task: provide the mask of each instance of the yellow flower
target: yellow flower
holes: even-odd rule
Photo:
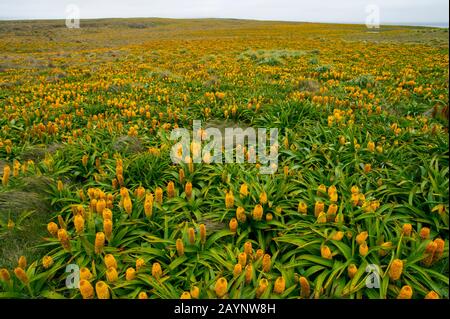
[[[92,275],[90,271],[87,267],[82,267],[80,270],[80,280],[87,280],[89,281],[92,277]]]
[[[107,219],[112,220],[112,212],[109,208],[105,208],[102,213],[102,216],[105,221]]]
[[[244,245],[244,252],[249,256],[251,256],[253,253],[252,243],[250,241],[246,241]]]
[[[332,259],[333,258],[332,255],[331,251],[329,247],[325,245],[324,244],[321,248],[321,254],[322,258],[328,259]]]
[[[244,267],[247,263],[247,254],[245,252],[238,254],[238,263],[242,265]]]
[[[233,274],[235,278],[236,277],[239,276],[242,272],[242,265],[239,263],[235,265],[233,270]]]
[[[150,218],[152,216],[153,210],[153,200],[154,202],[153,196],[152,194],[148,194],[145,196],[144,207],[144,211],[146,216]]]
[[[216,281],[215,288],[215,292],[218,297],[221,298],[226,294],[228,289],[228,285],[227,281],[223,276]]]
[[[138,186],[140,187],[136,188],[135,192],[135,196],[140,199],[142,199],[144,197],[145,193],[145,188],[142,186]]]
[[[353,279],[356,274],[358,270],[357,266],[354,264],[350,264],[347,270],[348,275],[350,279]]]
[[[26,257],[22,255],[22,256],[19,257],[18,263],[18,267],[25,269],[27,266],[27,261]]]
[[[7,269],[6,268],[2,268],[1,270],[0,268],[0,279],[5,282],[9,282],[10,280],[10,275]]]
[[[190,198],[192,194],[192,184],[191,182],[187,182],[185,186],[185,193],[187,198]]]
[[[136,264],[136,270],[139,271],[145,264],[145,263],[144,259],[140,258],[139,257],[136,261],[135,266]]]
[[[440,238],[438,238],[434,240],[435,246],[436,244],[436,249],[433,256],[433,262],[437,261],[438,260],[442,257],[444,251],[445,245],[445,241]]]
[[[28,277],[23,268],[19,267],[18,267],[14,269],[14,272],[17,278],[25,284],[28,284],[29,281]]]
[[[266,221],[269,222],[273,220],[273,216],[272,213],[267,213],[266,216]]]
[[[232,218],[229,223],[229,228],[231,232],[236,233],[238,227],[238,223],[236,219],[237,218]]]
[[[310,285],[306,277],[301,276],[299,279],[300,287],[301,287],[300,292],[300,297],[303,298],[309,298],[310,294]]]
[[[395,259],[392,263],[389,270],[389,275],[390,279],[395,281],[396,280],[400,279],[403,269],[403,261],[399,259]]]
[[[437,244],[435,242],[431,241],[432,242],[429,242],[425,249],[424,256],[425,257],[422,261],[425,266],[431,266],[431,265],[433,262],[435,252],[437,248]]]
[[[366,256],[368,252],[368,248],[369,249],[367,244],[364,240],[364,242],[360,244],[359,249],[359,254],[364,257],[365,256]]]
[[[339,193],[335,192],[331,194],[330,197],[330,201],[333,202],[337,202],[338,200],[338,194]]]
[[[426,227],[422,227],[420,231],[420,237],[425,240],[426,239],[428,239],[430,235],[430,228]]]
[[[364,171],[365,173],[369,173],[371,170],[372,169],[371,164],[365,164],[364,167]]]
[[[315,208],[314,211],[316,219],[318,217],[320,213],[324,211],[324,203],[319,201],[318,200],[315,204]]]
[[[242,183],[244,184],[241,184],[240,189],[240,197],[243,198],[247,197],[249,193],[248,191],[248,187],[246,183]]]
[[[332,240],[338,241],[342,240],[342,239],[344,236],[344,232],[342,231],[336,231],[331,237]]]
[[[267,195],[265,191],[262,191],[264,192],[260,193],[259,199],[260,203],[261,204],[263,205],[267,203],[268,200]]]
[[[323,184],[319,185],[319,186],[317,190],[317,195],[322,195],[327,193],[327,187]]]
[[[103,225],[105,236],[108,240],[109,241],[111,239],[112,233],[113,224],[111,219],[105,219],[103,223]]]
[[[265,272],[269,272],[271,267],[271,256],[269,254],[265,254],[263,257],[262,263],[263,271]]]
[[[248,264],[245,268],[245,281],[247,284],[250,283],[253,277],[253,268],[251,264]]]
[[[62,181],[60,180],[58,180],[57,183],[57,188],[60,193],[64,188],[64,185]]]
[[[178,255],[179,256],[185,255],[184,254],[184,245],[182,239],[181,240],[180,238],[176,240],[176,247]]]
[[[238,207],[236,210],[236,217],[239,222],[243,223],[245,222],[247,217],[246,216],[245,211],[243,207]]]
[[[227,209],[229,209],[233,208],[234,204],[234,196],[232,191],[231,190],[228,192],[226,192],[225,199],[225,204]]]
[[[375,143],[371,141],[369,141],[367,147],[369,151],[370,152],[374,152],[375,148]]]
[[[95,252],[96,254],[100,254],[103,250],[105,242],[105,236],[103,232],[98,232],[96,233],[95,242]]]
[[[402,228],[402,232],[404,235],[408,237],[411,236],[412,229],[412,225],[408,223],[405,223]]]
[[[338,206],[336,204],[332,204],[328,207],[327,214],[327,221],[331,221],[330,222],[335,220],[336,212],[337,214]]]
[[[258,221],[262,219],[263,213],[263,206],[262,208],[261,204],[258,204],[254,207],[252,217],[253,215],[253,219]]]
[[[334,194],[337,193],[337,190],[335,185],[333,185],[329,187],[327,192],[328,192],[329,197],[330,197]]]
[[[131,267],[126,270],[126,280],[129,281],[134,280],[136,275],[136,272],[134,268]]]
[[[307,214],[307,207],[306,202],[305,204],[302,200],[301,202],[299,202],[297,211],[300,213],[304,215]]]
[[[80,280],[79,285],[79,289],[83,299],[90,299],[94,298],[94,290],[92,286],[89,281],[85,280]]]
[[[42,260],[42,264],[45,269],[46,269],[50,268],[53,264],[54,262],[52,257],[50,256],[44,256]]]
[[[157,189],[156,187],[155,194],[155,199],[158,204],[162,205],[163,201],[163,192],[162,188],[158,187]]]
[[[258,298],[264,293],[267,288],[269,284],[267,280],[267,279],[262,278],[259,282],[258,287],[256,291],[256,297]]]
[[[84,222],[85,224],[84,218],[80,215],[76,215],[74,218],[74,223],[76,232],[79,233],[83,232],[84,228]]]
[[[359,193],[359,189],[358,186],[355,185],[351,187],[351,193],[353,194],[357,194]]]
[[[264,253],[265,252],[261,249],[259,249],[256,251],[255,260],[258,260],[263,257]]]
[[[5,165],[3,169],[2,181],[2,185],[6,187],[9,181],[10,173],[11,170],[9,165]]]
[[[327,217],[326,213],[322,212],[320,212],[317,218],[317,223],[321,224],[322,223],[326,223],[327,221]]]
[[[148,296],[146,292],[140,292],[138,296],[138,299],[145,300],[143,299],[148,299]]]
[[[431,292],[428,292],[426,296],[425,295],[424,299],[440,299],[439,295],[434,291],[429,291]]]
[[[118,280],[118,273],[115,267],[109,267],[106,272],[106,277],[108,282],[114,282]]]
[[[366,231],[364,231],[360,233],[355,237],[357,238],[355,238],[358,245],[360,245],[364,242],[365,242],[368,237],[368,232]]]
[[[275,282],[273,292],[277,294],[282,294],[285,290],[286,285],[285,280],[282,276],[281,276],[277,278]]]
[[[406,285],[402,287],[397,297],[397,299],[411,299],[413,293],[412,288],[408,285]]]
[[[49,222],[51,223],[48,223],[47,228],[48,232],[53,236],[56,237],[58,232],[58,228],[59,229],[57,224],[53,222]]]
[[[200,238],[202,244],[204,244],[206,241],[206,226],[204,224],[200,224],[199,226]]]
[[[123,198],[123,206],[126,212],[126,213],[130,215],[132,212],[132,202],[130,197],[128,196],[127,196]]]
[[[85,167],[87,167],[88,161],[88,157],[87,155],[83,155],[82,158],[82,165]]]
[[[71,249],[70,241],[67,233],[65,229],[62,228],[58,230],[58,238],[60,242],[64,249],[69,250]]]
[[[185,173],[183,168],[180,168],[179,171],[179,179],[180,183],[183,183],[185,178]]]
[[[188,234],[189,242],[191,245],[195,244],[195,231],[193,227],[190,227],[188,230]]]
[[[155,279],[159,279],[162,275],[162,270],[161,266],[158,262],[154,262],[152,266],[152,275]]]
[[[175,195],[175,187],[173,182],[171,181],[170,181],[167,186],[167,194],[168,198],[173,198]]]
[[[102,281],[96,282],[95,289],[98,299],[108,299],[110,298],[110,294],[108,285],[104,282]]]
[[[103,211],[106,207],[106,201],[103,199],[99,199],[96,204],[96,211],[98,214],[102,214]]]
[[[191,295],[190,292],[183,292],[180,297],[180,299],[191,299]]]
[[[191,297],[194,299],[198,299],[200,294],[200,290],[199,287],[196,286],[192,286],[190,290]]]
[[[104,262],[106,266],[106,268],[110,268],[111,267],[117,269],[117,262],[115,258],[112,254],[106,254],[104,258]]]

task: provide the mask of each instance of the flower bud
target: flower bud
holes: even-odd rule
[[[226,294],[228,289],[228,285],[227,281],[223,276],[216,281],[215,288],[215,292],[218,297],[221,298]]]
[[[94,298],[94,290],[92,286],[89,281],[85,280],[80,280],[79,285],[79,289],[83,299],[90,299]]]
[[[102,281],[100,281],[96,283],[95,288],[98,299],[108,299],[110,298],[110,294],[108,285],[104,282]]]

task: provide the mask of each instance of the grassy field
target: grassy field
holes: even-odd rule
[[[375,32],[362,25],[346,25],[235,20],[108,19],[81,21],[81,29],[67,29],[63,21],[0,21],[0,242],[0,298],[414,298],[448,298],[449,278],[448,247],[449,234],[448,87],[448,29],[385,26]],[[270,175],[259,174],[259,164],[173,164],[169,155],[173,142],[169,138],[173,127],[191,128],[193,119],[220,128],[231,126],[280,129],[278,171]],[[66,287],[66,266],[72,263],[80,268],[80,288]],[[367,284],[375,274],[370,269],[379,269],[378,289]]]

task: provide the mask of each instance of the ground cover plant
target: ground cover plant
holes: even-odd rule
[[[62,21],[0,22],[0,243],[0,298],[266,298],[448,298],[449,275],[448,254],[449,165],[448,158],[448,29],[382,26],[377,32],[368,32],[365,26],[231,20],[110,19],[81,21],[81,29],[67,29]],[[204,126],[279,128],[279,164],[276,174],[260,174],[259,164],[173,164],[169,155],[172,145],[169,132],[175,127],[191,128],[193,120],[201,120]],[[79,288],[70,285],[76,273],[68,270],[79,269]]]

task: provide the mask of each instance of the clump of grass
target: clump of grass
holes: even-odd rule
[[[239,59],[250,59],[258,64],[265,65],[270,65],[275,66],[284,64],[286,59],[293,58],[297,58],[307,54],[305,51],[289,50],[248,50],[240,54]]]
[[[311,92],[315,92],[319,91],[320,87],[320,85],[318,81],[313,79],[304,79],[299,81],[298,80],[297,88],[301,91]]]
[[[113,142],[112,149],[118,152],[125,154],[135,154],[143,151],[144,147],[141,140],[137,137],[127,136],[129,135],[124,135],[119,137]]]
[[[44,194],[45,190],[49,189],[48,178],[42,177],[26,177],[18,183],[20,183],[16,189],[5,191],[0,193],[0,241],[2,241],[2,245],[0,245],[0,267],[5,267],[14,268],[17,264],[18,258],[23,255],[30,260],[34,260],[45,252],[45,249],[35,247],[41,242],[42,238],[45,234],[45,225],[49,220],[51,213],[51,207],[49,202]],[[14,223],[11,228],[11,221]]]
[[[349,81],[349,84],[358,86],[362,88],[366,88],[375,84],[375,80],[373,76],[369,74],[365,75],[361,75],[356,77]]]

